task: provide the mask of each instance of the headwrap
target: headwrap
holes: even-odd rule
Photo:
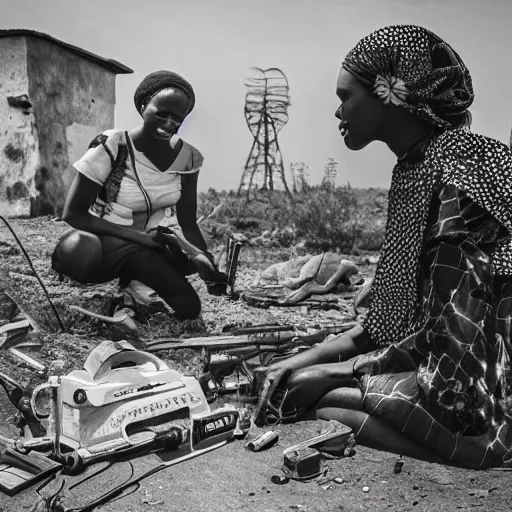
[[[420,271],[420,260],[430,207],[435,191],[442,184],[444,163],[442,155],[446,134],[453,132],[450,128],[461,126],[466,122],[467,109],[474,99],[469,72],[453,49],[434,34],[420,27],[404,25],[383,28],[362,39],[346,57],[342,66],[364,84],[371,87],[376,95],[386,103],[400,106],[432,124],[434,129],[431,135],[395,165],[388,197],[388,214],[385,238],[370,295],[370,302],[364,326],[374,345],[386,345],[400,341],[417,331],[423,319],[423,305],[419,287]]]
[[[471,76],[458,54],[445,42],[436,35],[421,27],[410,25],[396,25],[380,29],[363,38],[347,55],[342,66],[363,83],[371,87],[384,102],[402,106],[414,114],[440,128],[449,128],[467,123],[467,110],[474,100]]]
[[[190,105],[187,114],[191,112],[195,104],[195,95],[191,84],[178,74],[169,71],[161,70],[152,73],[146,76],[137,88],[134,95],[134,101],[137,111],[142,114],[143,107],[159,92],[165,89],[174,88],[178,89],[185,93],[190,98]]]

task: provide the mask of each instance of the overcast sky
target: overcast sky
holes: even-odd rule
[[[295,161],[307,162],[312,182],[320,181],[329,156],[339,162],[337,184],[349,182],[355,187],[388,187],[394,158],[385,146],[377,142],[357,153],[347,151],[339,134],[334,113],[337,106],[335,91],[336,78],[342,59],[359,39],[376,28],[395,23],[412,23],[425,26],[447,40],[463,58],[473,76],[476,98],[472,109],[474,130],[508,143],[512,122],[512,0],[121,0],[0,0],[0,28],[25,28],[38,30],[108,58],[113,58],[134,69],[134,74],[117,76],[116,128],[128,129],[140,122],[132,101],[134,90],[143,77],[154,70],[167,69],[180,73],[192,83],[196,92],[196,108],[182,128],[182,136],[204,153],[205,162],[200,179],[200,188],[237,188],[252,141],[243,113],[245,90],[243,80],[251,66],[281,68],[288,78],[292,103],[288,123],[281,132],[280,142],[286,169]]]

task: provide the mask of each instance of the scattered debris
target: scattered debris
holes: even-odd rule
[[[34,359],[16,348],[12,347],[8,351],[20,360],[25,364],[38,372],[43,373],[45,372],[46,368],[44,365]]]
[[[0,441],[0,491],[9,495],[14,495],[39,481],[46,476],[56,472],[60,469],[61,465],[45,456],[34,451],[30,453],[26,454],[19,453],[15,448],[16,442],[3,438]]]
[[[151,494],[146,490],[145,489],[144,495],[145,493],[145,497],[142,501],[143,504],[146,504],[150,506],[155,506],[164,504],[164,500],[154,500]]]
[[[394,472],[395,474],[399,474],[403,471],[402,470],[404,463],[404,462],[401,455],[398,460],[395,462],[394,467]]]
[[[442,466],[436,467],[436,473],[428,478],[432,482],[436,483],[440,485],[453,485],[454,482],[449,469]]]
[[[19,349],[23,346],[30,345],[41,346],[36,340],[30,340],[29,335],[33,333],[40,333],[41,329],[36,321],[22,309],[19,306],[7,293],[0,291],[0,300],[4,307],[10,303],[11,307],[11,314],[5,324],[0,326],[0,350],[5,350],[32,369],[42,373],[46,370],[45,366]]]
[[[277,485],[282,485],[287,484],[290,480],[290,478],[286,476],[282,475],[272,475],[271,480],[271,482]]]
[[[276,263],[263,271],[255,285],[255,289],[262,288],[281,288],[283,296],[278,300],[276,305],[287,305],[296,304],[313,294],[325,294],[337,286],[344,285],[344,292],[352,289],[351,277],[359,274],[359,269],[352,261],[345,259],[340,255],[332,252],[325,252],[312,256],[301,256],[285,262]],[[248,296],[252,295],[249,290]]]
[[[323,458],[319,451],[307,446],[296,449],[294,445],[283,452],[284,460],[282,470],[285,474],[292,479],[300,481],[310,480],[316,478],[322,474],[322,462]]]
[[[474,496],[478,498],[478,499],[482,499],[486,497],[492,492],[498,489],[496,488],[498,487],[493,487],[487,490],[483,489],[474,489],[469,491],[468,493],[470,496]]]
[[[134,310],[127,308],[123,308],[120,310],[115,312],[113,316],[111,317],[93,312],[75,305],[70,305],[69,308],[95,319],[108,323],[116,325],[134,333],[138,333],[138,328],[133,318],[135,314]]]
[[[356,454],[355,445],[356,447],[356,442],[355,435],[351,433],[347,442],[346,446],[343,451],[343,457],[347,457],[348,458],[352,457]]]
[[[344,457],[345,453],[355,453],[353,447],[347,452],[347,447],[351,444],[353,435],[350,428],[336,421],[332,420],[327,423],[327,426],[320,435],[287,448],[283,452],[283,463],[282,470],[286,475],[292,479],[300,481],[310,480],[327,474],[328,469],[322,469],[322,462],[326,459]],[[331,481],[330,477],[327,481]]]
[[[18,408],[21,399],[23,395],[23,388],[22,384],[13,379],[6,375],[0,372],[0,385],[6,393],[9,400],[14,407]]]
[[[50,377],[47,383],[37,386],[33,393],[34,414],[48,435],[20,441],[23,449],[50,449],[55,459],[62,462],[68,473],[81,472],[86,465],[104,460],[166,448],[170,449],[188,445],[191,452],[201,450],[204,444],[222,444],[229,440],[235,427],[238,416],[235,407],[227,406],[211,412],[197,380],[192,377],[184,377],[155,356],[138,350],[126,342],[105,341],[96,347],[89,355],[84,365],[84,370],[76,370],[64,377]],[[189,417],[169,422],[167,415],[172,411],[188,412]],[[189,458],[189,452],[183,449],[178,458]],[[65,446],[69,450],[64,454]]]
[[[475,498],[481,499],[485,498],[489,494],[487,490],[483,490],[475,489],[477,490],[472,490],[467,493],[471,496],[477,497]]]
[[[330,483],[333,479],[335,477],[330,476],[328,477],[319,478],[316,483],[320,486]],[[326,474],[327,472],[327,468],[325,469],[323,473]]]
[[[291,448],[299,449],[306,446],[316,449],[324,455],[335,457],[352,457],[355,453],[355,437],[352,432],[351,428],[334,420],[330,420],[319,435]]]
[[[263,433],[255,438],[249,441],[245,445],[245,447],[254,452],[260,451],[268,449],[276,444],[278,440],[278,436],[277,432],[273,431],[268,431]]]
[[[243,439],[245,436],[247,432],[246,432],[243,430],[242,430],[240,422],[240,417],[238,417],[237,420],[235,428],[233,432],[233,437],[236,439]]]

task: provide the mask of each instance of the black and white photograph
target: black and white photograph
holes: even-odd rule
[[[0,512],[474,512],[511,512],[512,501],[512,0],[35,0],[0,0]]]

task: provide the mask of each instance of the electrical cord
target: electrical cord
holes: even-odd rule
[[[58,322],[60,328],[62,332],[66,332],[66,329],[53,303],[50,298],[47,290],[45,286],[34,267],[30,258],[28,254],[13,229],[8,222],[2,215],[0,218],[5,224],[10,231],[23,253],[30,267],[42,288],[45,295],[53,311]]]

